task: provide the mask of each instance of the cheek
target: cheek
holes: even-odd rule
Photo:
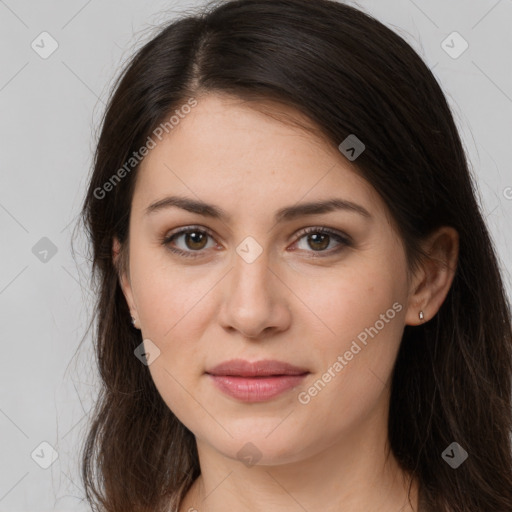
[[[199,267],[186,267],[170,262],[170,258],[163,250],[147,251],[134,254],[134,263],[132,269],[132,281],[138,309],[145,336],[157,339],[164,343],[168,343],[176,332],[186,327],[189,333],[200,328],[201,320],[206,316],[201,312],[206,302],[204,297],[219,279],[212,273],[207,273]]]
[[[306,392],[303,403],[310,400],[306,407],[313,407],[328,424],[328,411],[336,411],[339,422],[345,424],[355,421],[374,407],[388,384],[403,333],[405,311],[403,277],[399,274],[393,276],[391,272],[382,271],[382,266],[367,266],[364,271],[347,272],[336,282],[332,282],[321,291],[316,288],[309,288],[308,302],[321,320],[315,319],[316,324],[323,326],[323,336],[310,336],[312,350],[318,358],[318,372],[312,386]],[[373,272],[371,268],[379,268]]]
[[[193,388],[194,380],[199,376],[204,358],[203,349],[196,341],[201,339],[208,316],[205,310],[208,304],[208,297],[204,295],[215,283],[211,276],[200,278],[189,269],[181,270],[176,266],[171,267],[168,263],[149,258],[147,254],[141,253],[134,256],[132,268],[132,284],[144,340],[149,339],[159,349],[159,355],[149,367],[154,382],[163,399],[172,410],[178,410],[182,407],[190,407],[190,397],[185,390]]]
[[[310,330],[310,341],[316,345],[319,355],[330,347],[336,350],[349,349],[350,341],[378,322],[378,328],[383,326],[381,318],[384,314],[385,328],[381,331],[391,331],[391,324],[401,324],[399,310],[404,310],[405,289],[403,277],[398,273],[392,276],[392,270],[380,265],[362,264],[340,270],[315,279],[294,279],[294,292],[302,301],[296,304],[296,310],[301,312],[299,322],[304,324],[303,328]]]
[[[144,274],[144,278],[139,280],[138,301],[144,340],[148,338],[159,348],[159,355],[149,367],[152,379],[159,393],[169,409],[186,425],[199,417],[204,422],[208,421],[199,402],[192,399],[196,392],[197,383],[203,371],[204,347],[198,343],[204,331],[204,323],[208,316],[205,311],[206,304],[205,293],[212,285],[207,287],[206,279],[201,281],[191,279],[182,273],[167,269],[155,269]]]

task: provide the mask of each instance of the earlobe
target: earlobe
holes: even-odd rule
[[[453,227],[443,226],[434,232],[424,243],[423,249],[428,256],[421,264],[421,269],[413,282],[406,319],[406,325],[418,325],[426,322],[435,316],[446,298],[451,286],[456,272],[459,249],[459,234]]]

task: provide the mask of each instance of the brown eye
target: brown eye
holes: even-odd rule
[[[301,235],[296,243],[299,249],[312,253],[312,257],[321,256],[327,256],[332,255],[340,251],[345,247],[350,247],[352,244],[350,237],[339,232],[323,227],[313,227],[302,231]],[[325,250],[334,242],[334,248],[330,250]],[[304,238],[305,242],[304,247],[300,247],[300,244]],[[313,253],[322,253],[318,255]]]
[[[306,247],[299,247],[299,250],[311,253],[311,257],[326,256],[334,255],[346,247],[352,246],[351,238],[337,231],[322,227],[305,229],[295,244],[299,245],[303,238],[306,242]],[[170,251],[181,256],[190,257],[195,258],[205,254],[207,248],[208,238],[214,239],[213,235],[208,231],[192,226],[178,231],[166,237],[162,241],[162,245],[166,246]],[[332,243],[336,244],[331,250],[327,250]],[[214,247],[215,243],[209,247],[210,248]],[[181,247],[178,245],[181,240]]]
[[[162,244],[167,247],[171,251],[181,256],[192,257],[196,257],[201,255],[207,247],[208,238],[214,238],[209,232],[202,229],[191,227],[184,229],[182,229],[166,237],[162,240]],[[182,242],[180,247],[178,242]]]
[[[208,235],[204,233],[197,231],[192,231],[183,234],[186,246],[193,250],[198,250],[203,249],[206,244],[207,239]]]
[[[308,243],[312,249],[317,250],[323,250],[327,248],[329,244],[330,240],[330,236],[324,233],[314,233],[307,236]]]

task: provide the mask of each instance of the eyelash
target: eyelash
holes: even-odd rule
[[[300,235],[294,243],[297,242],[307,235],[312,233],[319,234],[327,234],[342,245],[336,249],[328,251],[307,251],[315,254],[310,258],[322,257],[327,257],[338,253],[345,247],[352,247],[352,242],[350,237],[334,230],[323,227],[311,227],[303,230],[299,233]],[[164,237],[161,241],[162,245],[166,246],[170,251],[181,256],[193,258],[200,257],[203,250],[191,251],[185,251],[172,247],[170,244],[174,239],[184,234],[195,232],[207,235],[214,238],[213,234],[207,229],[196,226],[189,226]],[[318,253],[326,253],[326,255],[320,255],[319,257]]]

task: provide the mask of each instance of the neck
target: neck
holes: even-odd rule
[[[297,453],[294,460],[286,463],[246,466],[239,461],[221,454],[210,445],[197,441],[201,470],[201,474],[191,487],[180,507],[180,512],[223,512],[227,510],[243,510],[253,512],[295,512],[301,509],[306,511],[321,510],[325,512],[358,512],[365,510],[384,512],[418,512],[419,483],[413,480],[402,470],[389,450],[387,438],[377,437],[370,421],[366,432],[363,426],[351,435],[309,456]]]

